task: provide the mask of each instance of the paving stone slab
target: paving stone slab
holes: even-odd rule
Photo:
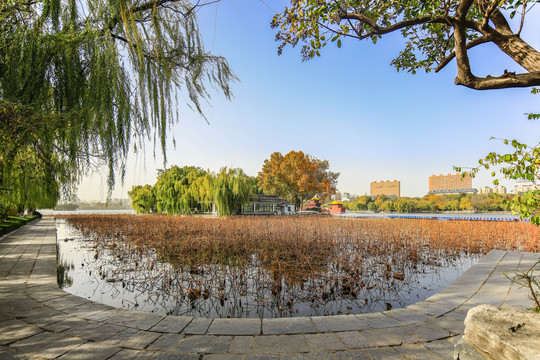
[[[451,341],[447,340],[436,340],[438,341],[427,342],[423,344],[424,347],[438,356],[443,359],[453,359],[454,345]]]
[[[22,321],[13,319],[0,322],[0,345],[5,345],[30,337],[43,331],[39,327],[29,325]]]
[[[341,341],[339,337],[334,333],[325,333],[323,334],[308,334],[304,335],[304,336],[311,352],[316,352],[340,351],[348,349]]]
[[[372,360],[404,360],[406,359],[404,355],[400,354],[397,350],[391,347],[382,347],[384,348],[380,348],[368,349],[364,350]]]
[[[258,336],[254,338],[254,353],[264,354],[265,353],[289,353],[308,352],[309,348],[303,335],[270,335],[266,336]]]
[[[332,356],[330,353],[324,352],[318,352],[314,353],[295,353],[289,354],[285,353],[281,354],[281,360],[333,360]]]
[[[427,323],[433,324],[438,327],[444,329],[449,330],[453,335],[462,334],[465,328],[464,322],[454,318],[450,316],[444,315],[444,316],[428,321]]]
[[[371,343],[375,344],[375,346],[393,346],[400,345],[403,343],[414,343],[419,342],[419,339],[412,335],[403,331],[402,328],[389,328],[385,329],[377,329],[365,330],[361,333],[366,336]]]
[[[356,316],[352,315],[335,315],[333,316],[320,316],[311,318],[315,326],[320,332],[343,331],[348,331],[370,329],[368,322]]]
[[[447,305],[439,303],[421,302],[411,305],[407,306],[407,310],[408,309],[423,313],[430,316],[437,317],[441,316],[457,308],[455,306]]]
[[[126,328],[121,326],[106,324],[101,323],[99,327],[93,328],[89,328],[82,330],[77,333],[77,336],[87,340],[94,341],[105,341],[113,339],[116,335],[120,334],[126,330]],[[130,329],[130,331],[135,331],[134,329]]]
[[[0,322],[4,321],[9,320],[15,319],[15,316],[6,311],[3,311],[1,308],[0,311]]]
[[[261,320],[248,318],[249,319],[233,319],[216,318],[212,322],[208,329],[207,333],[211,335],[259,335],[261,332]]]
[[[227,353],[230,347],[232,336],[224,336],[202,335],[194,335],[189,337],[185,337],[182,342],[171,349],[171,352],[176,353],[197,353],[201,354],[220,353]]]
[[[436,355],[432,352],[427,349],[421,344],[404,344],[395,348],[401,355],[408,359],[436,360],[441,360],[439,356]]]
[[[442,329],[434,324],[427,322],[422,323],[409,325],[403,328],[403,331],[411,335],[416,337],[422,341],[430,341],[437,340],[450,337],[452,335],[449,330]]]
[[[113,344],[117,344],[121,342],[130,336],[138,332],[139,330],[132,328],[124,328],[126,329],[120,332],[119,332],[103,341],[104,343]]]
[[[230,353],[237,354],[248,354],[253,353],[254,343],[254,337],[252,336],[235,336],[232,341],[229,351]]]
[[[92,316],[97,314],[111,309],[111,307],[106,305],[101,304],[92,302],[89,302],[84,304],[63,310],[64,313],[76,316],[85,319],[92,319]]]
[[[388,328],[395,327],[404,326],[405,324],[391,317],[387,316],[383,313],[372,313],[370,314],[363,314],[356,316],[369,325],[370,328]]]
[[[40,303],[32,299],[25,297],[19,298],[14,298],[8,302],[2,304],[2,308],[6,311],[13,314],[18,317],[22,317],[33,316],[49,309],[43,307]],[[36,309],[38,310],[37,314],[31,311]]]
[[[88,303],[89,301],[80,297],[69,294],[65,296],[57,298],[42,302],[42,304],[53,309],[58,310],[63,310],[82,305]]]
[[[55,334],[47,332],[43,332],[10,345],[10,347],[18,351],[23,352],[28,355],[49,359],[54,359],[71,350],[83,344],[86,341],[72,337],[66,337],[59,334]]]
[[[156,332],[171,333],[180,333],[193,319],[192,317],[182,316],[166,316],[159,322],[149,330]]]
[[[370,358],[365,351],[361,350],[351,350],[353,351],[341,352],[337,352],[333,354],[334,358],[337,360],[371,360]]]
[[[119,346],[132,349],[139,350],[146,348],[149,345],[157,340],[161,335],[160,333],[155,333],[147,331],[137,331],[136,333],[132,334],[124,339],[119,343]]]
[[[102,321],[106,321],[106,320],[116,316],[124,312],[124,310],[114,308],[110,308],[110,309],[105,311],[93,314],[87,317],[87,320]]]
[[[74,349],[69,351],[63,355],[57,358],[63,360],[86,360],[90,358],[97,359],[107,359],[122,350],[122,348],[105,345],[104,344],[89,342],[91,343],[86,343]]]
[[[32,359],[23,354],[15,352],[10,349],[6,347],[0,346],[0,359],[5,360],[27,360]]]
[[[461,292],[441,292],[434,295],[425,300],[426,302],[441,303],[452,306],[456,308],[460,306],[465,303],[472,294],[469,294]]]
[[[159,351],[163,352],[167,352],[173,347],[180,343],[185,336],[182,334],[165,333],[167,334],[163,334],[152,343],[145,348],[148,350]]]
[[[246,355],[244,358],[244,360],[280,360],[280,355],[259,354],[254,354],[252,355]]]
[[[201,355],[197,354],[180,354],[162,353],[158,353],[151,359],[154,360],[199,360],[201,359]]]
[[[356,331],[351,331],[349,332],[340,332],[336,333],[340,339],[345,345],[349,349],[358,349],[374,347],[375,345],[371,343],[365,335],[360,332]]]
[[[411,309],[401,308],[403,309],[395,309],[388,311],[382,313],[397,320],[405,324],[412,324],[421,322],[426,321],[433,318],[425,314],[420,313]]]
[[[98,328],[103,324],[99,322],[89,321],[85,321],[83,322],[79,322],[81,323],[66,329],[63,333],[66,335],[81,337],[80,333],[81,334],[86,332],[93,331]]]
[[[155,355],[155,353],[147,351],[143,351],[128,349],[124,349],[119,352],[118,352],[113,356],[108,359],[109,360],[147,360],[151,358]]]
[[[512,307],[517,308],[522,310],[526,310],[533,307],[533,302],[530,298],[530,292],[528,288],[523,287],[519,287],[515,284],[513,284],[509,293],[506,299],[501,306],[506,307]]]
[[[24,321],[29,324],[32,324],[43,327],[43,326],[68,319],[70,316],[62,312],[55,310],[50,309],[37,315],[24,318]]]
[[[287,318],[265,319],[262,320],[262,333],[265,335],[290,334],[298,334],[315,333],[317,332],[310,318],[299,317],[297,318]]]
[[[110,324],[122,326],[131,327],[142,330],[148,330],[154,326],[162,320],[165,316],[155,314],[124,310],[116,315],[110,318],[105,319],[104,322]]]
[[[48,285],[44,286],[26,287],[26,294],[31,298],[37,301],[41,302],[50,300],[68,295],[69,294],[59,289],[57,285],[53,286]]]
[[[209,327],[212,322],[212,319],[202,318],[194,318],[187,326],[184,330],[185,335],[186,334],[195,335],[201,335],[206,333]]]
[[[237,360],[239,359],[239,355],[225,354],[207,354],[202,357],[203,360]],[[279,360],[279,355],[278,358]]]
[[[67,330],[73,327],[84,327],[88,322],[87,320],[81,319],[74,317],[68,317],[64,320],[63,320],[49,324],[43,325],[42,328],[46,330],[59,333]]]

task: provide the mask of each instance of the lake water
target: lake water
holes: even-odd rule
[[[108,246],[97,247],[95,240],[87,239],[64,219],[59,219],[57,223],[58,262],[58,280],[61,288],[75,295],[119,308],[144,311],[162,314],[213,318],[236,317],[274,318],[279,317],[312,316],[377,312],[393,308],[400,308],[424,300],[447,286],[475,263],[479,257],[475,255],[452,259],[440,259],[438,264],[419,264],[417,268],[407,271],[407,281],[390,280],[385,283],[378,281],[377,285],[357,296],[330,294],[327,298],[315,299],[299,288],[290,287],[277,294],[271,293],[268,288],[257,289],[254,283],[251,289],[242,290],[231,282],[224,285],[225,297],[212,294],[191,297],[190,287],[213,280],[201,275],[195,285],[190,274],[180,272],[171,265],[161,261],[155,253],[126,256]],[[315,280],[308,280],[305,285],[316,287],[321,284]],[[237,276],[232,270],[223,269],[230,278]],[[180,280],[186,275],[191,280]],[[260,276],[261,269],[254,269]]]

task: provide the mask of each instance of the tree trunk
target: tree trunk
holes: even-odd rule
[[[528,44],[517,35],[506,36],[494,35],[492,40],[502,51],[513,59],[517,63],[530,72],[536,72],[540,71],[540,52],[535,49]]]

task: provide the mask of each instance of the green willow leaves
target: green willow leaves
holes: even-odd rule
[[[160,145],[165,156],[167,127],[176,122],[180,115],[176,105],[186,98],[189,106],[202,115],[201,101],[209,98],[208,85],[230,98],[230,83],[237,80],[224,58],[207,53],[204,49],[195,14],[198,7],[205,6],[204,1],[193,5],[186,1],[170,0],[121,0],[109,1],[87,0],[82,2],[53,0],[32,1],[6,0],[0,3],[0,193],[3,205],[30,208],[37,206],[49,206],[56,204],[59,189],[71,191],[82,175],[95,167],[105,165],[109,170],[108,185],[111,190],[118,174],[123,178],[126,157],[132,144],[136,150],[145,139],[152,139]],[[27,190],[29,185],[41,194],[35,197]],[[33,204],[21,198],[37,198]],[[34,167],[41,171],[28,171]],[[54,184],[46,188],[41,184]]]
[[[198,167],[190,166],[181,167],[173,166],[166,170],[160,170],[157,181],[155,185],[135,186],[129,193],[132,203],[132,207],[139,213],[154,213],[183,214],[206,213],[211,212],[215,209],[220,216],[236,214],[243,204],[248,203],[253,195],[258,193],[257,180],[247,175],[239,168],[223,168],[216,174],[204,170]]]

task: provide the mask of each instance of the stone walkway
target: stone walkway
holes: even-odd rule
[[[53,359],[240,359],[249,360],[260,359],[453,359],[453,345],[464,329],[463,321],[468,310],[478,304],[504,305],[526,307],[531,305],[526,291],[512,284],[502,273],[514,274],[517,268],[528,268],[540,255],[527,253],[492,251],[447,288],[425,301],[404,308],[373,314],[301,318],[267,319],[209,319],[168,316],[117,309],[69,294],[59,289],[56,280],[56,232],[53,218],[42,218],[0,239],[0,359],[25,359],[30,357]]]

